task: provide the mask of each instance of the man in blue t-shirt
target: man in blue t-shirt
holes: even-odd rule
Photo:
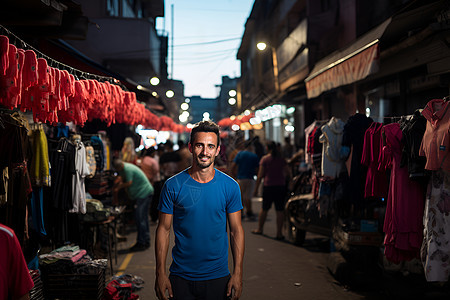
[[[259,159],[257,155],[253,152],[253,145],[251,139],[245,142],[244,150],[240,151],[235,157],[233,161],[231,170],[233,177],[237,179],[241,190],[241,195],[243,204],[246,210],[246,214],[249,219],[254,219],[255,216],[252,210],[252,202],[251,202],[253,194],[255,182],[255,178],[257,171],[259,167]]]
[[[242,207],[239,186],[232,178],[214,168],[214,159],[220,153],[219,138],[219,127],[211,121],[202,121],[194,126],[191,133],[189,149],[193,157],[192,166],[167,180],[163,187],[158,208],[160,212],[158,226],[156,232],[156,244],[155,248],[156,262],[156,272],[155,289],[158,299],[208,299],[213,300],[228,299],[239,299],[242,292],[243,260],[244,252],[244,233],[241,221],[241,213]],[[166,271],[166,261],[169,244],[170,229],[172,222],[175,236],[175,245],[172,250],[173,261],[170,267],[170,277]],[[231,276],[228,267],[228,247],[227,220],[230,229],[231,247],[234,264],[234,269]]]

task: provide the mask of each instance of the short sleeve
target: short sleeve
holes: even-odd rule
[[[11,281],[12,291],[12,298],[14,299],[19,298],[29,292],[34,285],[34,284],[30,275],[24,258],[22,252],[20,245],[15,234],[14,235],[11,241],[10,246],[11,246],[10,251],[11,256],[9,261],[10,263],[10,271],[8,276]]]
[[[168,182],[166,182],[163,186],[160,197],[160,200],[158,206],[158,210],[164,213],[169,214],[173,214],[173,201],[172,197],[174,194],[170,192],[170,188]]]
[[[228,185],[230,190],[229,193],[226,206],[226,212],[229,213],[233,213],[243,209],[241,198],[241,195],[239,186],[237,182],[233,180],[233,184]]]

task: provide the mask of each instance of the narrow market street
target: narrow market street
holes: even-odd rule
[[[326,267],[329,247],[329,240],[318,235],[308,234],[304,247],[299,247],[291,244],[286,241],[279,241],[275,239],[275,211],[271,208],[265,226],[265,235],[253,235],[250,231],[256,227],[256,221],[242,220],[246,236],[246,244],[244,264],[244,289],[241,299],[320,299],[367,299],[363,296],[348,290],[337,282],[331,275]],[[155,268],[154,247],[154,232],[157,224],[151,224],[152,245],[147,251],[119,254],[117,266],[115,268],[115,273],[136,275],[141,277],[145,280],[144,288],[136,293],[143,299],[156,299],[154,291]],[[126,242],[119,243],[119,253],[126,249],[134,243],[135,232],[130,232]],[[253,198],[255,211],[259,211],[261,198]],[[171,259],[169,249],[168,267]],[[230,252],[230,263],[232,263]]]

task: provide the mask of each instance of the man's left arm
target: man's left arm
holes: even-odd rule
[[[230,231],[230,241],[234,264],[234,269],[231,277],[228,284],[227,291],[227,296],[232,296],[231,299],[239,299],[242,293],[243,264],[244,252],[245,245],[244,238],[244,231],[242,226],[241,217],[241,210],[233,213],[228,213],[228,220]]]
[[[127,176],[123,175],[125,174],[120,174],[121,180],[114,186],[113,191],[116,192],[117,192],[122,189],[130,187],[132,183],[132,180],[128,180]]]

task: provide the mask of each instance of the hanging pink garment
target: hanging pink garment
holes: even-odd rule
[[[373,122],[365,132],[363,150],[361,164],[368,167],[366,178],[364,197],[366,198],[371,197],[386,198],[388,194],[388,179],[384,170],[379,170],[379,162],[382,149],[381,137],[382,123],[377,122]]]
[[[385,255],[388,260],[397,263],[419,257],[419,253],[423,238],[423,224],[422,226],[424,207],[424,189],[419,182],[410,180],[407,167],[400,167],[402,151],[402,132],[398,123],[394,123],[383,126],[387,144],[383,147],[382,154],[381,168],[391,168],[391,173],[388,198],[386,210],[384,225],[385,238],[384,242],[385,246]]]

